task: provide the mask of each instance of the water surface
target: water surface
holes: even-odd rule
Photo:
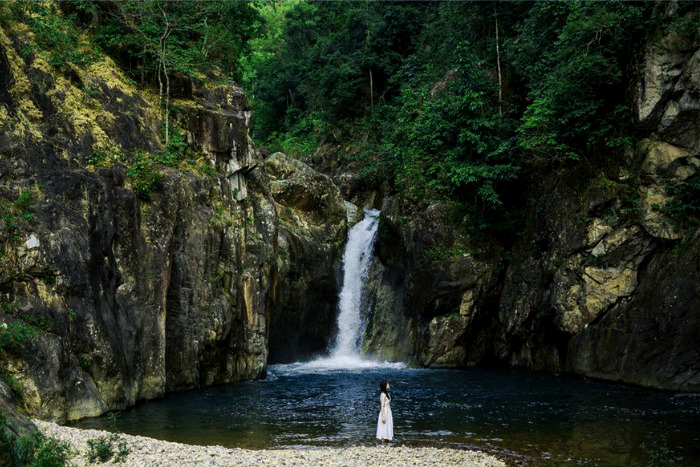
[[[392,407],[397,445],[451,447],[474,446],[490,449],[512,451],[530,457],[535,465],[700,465],[700,395],[677,395],[571,377],[512,370],[420,370],[370,364],[352,370],[317,364],[271,365],[267,379],[176,394],[161,400],[144,403],[131,410],[79,423],[78,427],[103,429],[193,444],[216,444],[229,447],[262,448],[373,445],[379,404],[378,381],[389,378],[392,385]]]

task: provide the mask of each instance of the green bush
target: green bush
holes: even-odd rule
[[[38,332],[35,328],[24,323],[18,322],[13,322],[11,323],[0,323],[0,355],[4,355],[8,351],[12,351],[16,352],[21,350],[22,346],[29,342],[33,341]]]
[[[17,199],[11,202],[0,200],[0,217],[2,218],[4,226],[4,231],[9,234],[14,234],[19,230],[27,228],[34,215],[31,211],[36,201],[36,195],[31,191],[25,191],[19,195]]]
[[[177,167],[180,162],[192,155],[185,139],[184,130],[176,126],[172,126],[170,129],[170,138],[168,142],[160,153],[156,153],[153,157],[155,162],[170,167]]]
[[[111,166],[115,161],[123,158],[121,150],[116,146],[108,143],[106,146],[96,149],[91,156],[86,157],[86,164],[95,166],[99,165],[106,166]]]
[[[118,435],[115,434],[110,436],[102,436],[95,439],[91,439],[87,441],[89,447],[88,458],[90,462],[105,462],[112,460],[117,463],[124,462],[130,451],[130,449],[125,441],[120,439]]]
[[[29,325],[36,330],[41,330],[42,332],[49,333],[55,331],[55,324],[51,318],[40,314],[25,314],[20,316],[20,318]],[[49,282],[44,281],[48,284]]]
[[[70,447],[67,443],[45,436],[38,431],[23,437],[16,436],[9,428],[9,422],[4,414],[0,414],[0,465],[14,466],[19,467],[23,466],[32,467],[61,467],[67,465],[68,460],[72,454]]]
[[[11,375],[7,373],[3,372],[1,376],[4,381],[9,387],[14,395],[18,397],[22,397],[22,388],[18,380]]]
[[[162,188],[163,181],[165,177],[154,165],[153,157],[146,153],[137,150],[130,158],[129,165],[125,174],[133,179],[133,188],[138,198],[145,201],[150,201],[152,198],[152,193]]]
[[[700,224],[700,174],[697,173],[684,181],[671,183],[666,186],[666,192],[674,198],[660,207],[660,211],[670,217],[683,228],[694,228]]]

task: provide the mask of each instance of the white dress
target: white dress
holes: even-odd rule
[[[382,423],[382,414],[381,407],[379,415],[377,427],[376,438],[382,440],[380,439],[393,440],[393,422],[392,413],[390,405],[391,400],[390,396],[384,398],[385,402],[384,401],[385,419],[386,423]],[[380,395],[380,401],[383,399]],[[382,397],[384,394],[382,392]]]

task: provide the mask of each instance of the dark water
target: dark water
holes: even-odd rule
[[[400,445],[456,447],[466,445],[514,452],[531,458],[533,465],[700,465],[700,395],[677,395],[569,377],[508,370],[478,370],[450,371],[389,368],[368,368],[360,370],[311,370],[295,365],[276,365],[269,368],[269,377],[265,380],[176,394],[161,400],[142,404],[131,410],[79,423],[78,427],[103,429],[193,444],[217,444],[230,447],[261,448],[279,447],[371,445],[375,443],[374,434],[379,406],[378,381],[390,379],[396,443]]]

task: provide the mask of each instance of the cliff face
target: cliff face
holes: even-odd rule
[[[348,226],[345,204],[339,190],[328,177],[315,171],[305,164],[281,153],[277,153],[265,159],[265,169],[271,180],[271,189],[279,216],[278,252],[277,257],[279,272],[278,303],[271,316],[270,347],[270,360],[276,363],[303,360],[326,351],[336,331],[336,321],[339,285],[338,268],[347,236]]]
[[[637,117],[640,126],[650,132],[640,152],[639,189],[640,206],[636,225],[618,227],[605,238],[620,238],[639,224],[639,233],[630,233],[631,243],[636,236],[643,258],[625,264],[633,270],[629,280],[635,286],[624,299],[616,301],[596,317],[594,322],[573,337],[569,343],[567,365],[569,369],[585,375],[618,380],[673,390],[700,391],[700,355],[697,344],[700,327],[700,238],[697,226],[686,226],[670,218],[663,208],[684,203],[673,188],[697,178],[700,170],[700,37],[691,43],[672,35],[648,49],[643,76],[639,80],[637,103]],[[607,257],[611,254],[604,239],[590,253],[595,256]]]
[[[492,262],[476,258],[466,232],[454,227],[455,209],[443,203],[433,203],[420,215],[405,219],[401,217],[402,208],[398,200],[389,197],[383,203],[377,250],[379,260],[372,269],[372,306],[369,314],[364,346],[369,354],[378,358],[407,361],[415,365],[437,368],[460,367],[482,362],[486,351],[484,333],[488,333],[487,319],[497,295],[497,266]]]
[[[552,173],[531,184],[525,229],[507,261],[500,251],[476,251],[459,236],[459,229],[445,228],[455,224],[448,208],[433,204],[418,214],[408,216],[395,199],[384,200],[383,230],[378,250],[381,261],[374,275],[375,304],[367,332],[366,348],[372,354],[386,358],[396,358],[431,367],[500,364],[556,371],[568,370],[584,375],[672,390],[700,391],[700,356],[696,347],[700,322],[700,244],[696,227],[684,224],[675,215],[695,192],[682,192],[698,175],[700,164],[700,42],[683,41],[672,35],[648,48],[637,88],[636,107],[638,128],[645,136],[641,145],[613,158],[620,161],[593,175],[581,169]]]
[[[673,197],[675,188],[691,180],[700,166],[700,100],[700,43],[685,43],[672,36],[647,50],[636,101],[638,124],[647,136],[639,147],[625,155],[624,163],[585,186],[577,186],[575,173],[562,177],[548,177],[535,198],[539,206],[532,206],[528,235],[516,247],[512,266],[508,270],[499,313],[501,328],[497,346],[498,356],[512,364],[536,368],[564,368],[585,375],[673,390],[700,391],[700,356],[697,352],[697,331],[700,327],[700,278],[698,266],[700,247],[696,230],[674,219],[668,207],[688,201]]]
[[[7,340],[0,362],[3,390],[10,381],[19,407],[31,415],[47,419],[71,420],[133,405],[137,401],[161,396],[167,391],[262,377],[266,371],[270,307],[275,295],[277,218],[267,176],[248,136],[249,105],[241,90],[230,84],[209,87],[196,79],[175,104],[180,110],[177,117],[191,152],[190,160],[171,166],[139,166],[137,157],[162,152],[158,110],[105,58],[87,67],[59,71],[50,66],[40,52],[21,53],[32,38],[20,28],[12,33],[0,31],[0,97],[0,194],[3,216],[0,226],[0,322]]]

